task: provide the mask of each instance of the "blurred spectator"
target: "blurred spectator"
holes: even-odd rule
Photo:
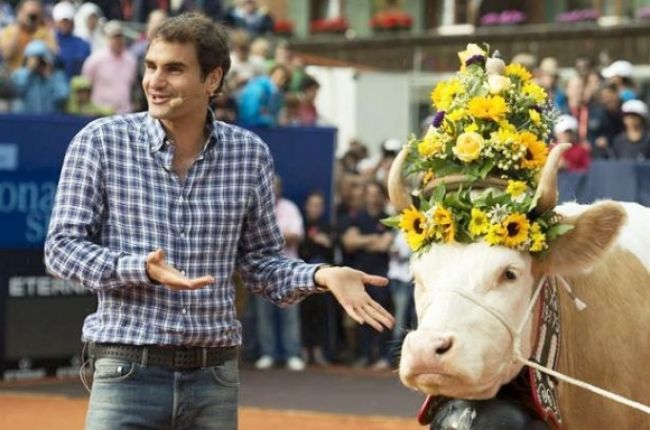
[[[602,70],[602,76],[615,85],[618,91],[619,97],[622,103],[631,100],[636,99],[638,96],[632,77],[633,73],[633,67],[631,63],[623,60],[619,60],[614,62],[606,68]]]
[[[585,82],[588,76],[594,69],[593,61],[589,57],[583,56],[577,56],[574,63],[576,72],[581,79]]]
[[[394,306],[394,314],[396,323],[393,330],[391,343],[394,348],[399,348],[402,340],[409,330],[415,329],[416,323],[416,319],[413,295],[414,286],[410,266],[411,249],[406,241],[404,233],[400,230],[396,236],[390,249],[390,257],[388,275],[390,281],[389,286]],[[391,365],[395,364],[394,357],[391,357]]]
[[[236,5],[229,8],[226,12],[224,18],[224,24],[230,27],[240,29],[246,30],[254,37],[268,34],[272,32],[274,25],[273,19],[265,8],[260,8],[256,0],[237,0]]]
[[[90,45],[85,41],[79,37],[73,35],[73,31],[75,12],[74,6],[65,0],[53,6],[52,15],[54,21],[56,38],[59,49],[58,60],[66,74],[68,79],[81,73],[83,63],[90,54]]]
[[[250,53],[248,59],[249,62],[254,66],[255,70],[258,70],[265,74],[268,69],[269,71],[267,60],[270,54],[271,44],[265,37],[259,37],[254,39],[250,45]]]
[[[237,117],[238,110],[236,100],[231,93],[228,85],[224,85],[221,92],[219,93],[213,98],[211,106],[216,120],[233,124],[237,122],[238,118]]]
[[[108,39],[108,47],[92,54],[83,65],[83,75],[89,78],[92,83],[92,102],[97,105],[109,107],[119,113],[126,113],[131,112],[131,92],[136,76],[136,58],[126,50],[122,26],[118,21],[111,21],[105,25],[104,30]]]
[[[335,331],[335,310],[331,295],[317,294],[308,297],[300,304],[301,316],[301,329],[304,352],[304,357],[310,362],[320,365],[327,365],[326,350],[332,353],[336,346]],[[334,245],[333,232],[331,226],[325,219],[326,212],[325,197],[321,192],[312,192],[307,197],[304,208],[305,218],[305,236],[299,247],[299,256],[306,262],[315,264],[322,263],[333,264],[333,249]]]
[[[13,23],[15,18],[14,17],[13,10],[11,6],[8,2],[0,0],[0,30],[1,30]]]
[[[262,64],[256,64],[250,61],[250,37],[244,30],[236,30],[231,33],[231,67],[227,78],[233,90],[235,97],[238,96],[242,89],[250,79],[265,73],[266,69]]]
[[[282,107],[283,93],[290,78],[290,72],[284,65],[277,65],[270,72],[270,76],[261,76],[251,79],[242,90],[238,102],[240,124],[245,127],[266,127],[278,125],[278,116]]]
[[[533,55],[529,53],[518,53],[512,58],[511,63],[515,64],[519,64],[523,66],[527,69],[532,72],[535,68],[537,63],[537,58]]]
[[[393,239],[393,233],[380,221],[388,216],[385,211],[386,201],[386,193],[384,187],[376,182],[370,182],[365,187],[365,206],[361,212],[348,218],[346,222],[342,227],[342,244],[349,257],[350,266],[356,269],[364,271],[370,270],[380,276],[386,276],[388,271],[389,252]],[[391,335],[390,331],[377,332],[368,325],[363,325],[358,328],[359,358],[354,365],[361,367],[372,365],[376,370],[388,369],[391,356],[388,342]],[[390,309],[391,305],[390,289],[369,286],[366,291],[374,300],[386,309]]]
[[[554,129],[555,138],[557,142],[564,143],[571,143],[573,146],[563,153],[560,167],[570,172],[584,172],[588,170],[590,163],[590,153],[588,144],[580,140],[578,132],[578,122],[572,115],[561,115],[556,122]]]
[[[594,146],[592,152],[592,158],[609,158],[611,155],[611,149],[615,137],[624,130],[622,118],[621,104],[615,84],[606,84],[600,90],[598,94],[598,102],[603,109],[601,117],[601,125],[597,136],[594,141]]]
[[[302,98],[300,104],[298,113],[299,123],[304,126],[316,126],[319,118],[318,111],[316,107],[315,102],[320,86],[320,85],[316,79],[310,76],[305,76],[301,85],[301,90]]]
[[[53,31],[45,25],[42,3],[36,0],[27,0],[20,3],[17,10],[16,22],[4,28],[0,34],[0,48],[3,60],[5,61],[10,72],[15,70],[22,66],[24,57],[23,54],[28,43],[34,40],[42,40],[47,44],[50,53],[57,53],[58,49]]]
[[[260,296],[255,296],[257,315],[258,339],[262,356],[255,363],[256,368],[262,370],[272,367],[279,358],[277,354],[281,347],[285,356],[287,369],[294,371],[301,371],[305,369],[305,364],[301,357],[300,320],[299,308],[298,304],[284,308],[279,308]],[[275,183],[276,204],[275,209],[278,226],[285,240],[284,256],[298,259],[298,246],[304,235],[303,221],[298,207],[291,201],[282,197],[282,186],[280,178],[276,176]],[[276,321],[279,325],[276,330]]]
[[[598,90],[602,85],[603,79],[599,72],[595,70],[591,70],[593,71],[588,72],[584,79],[583,100],[584,98],[585,103],[590,104],[595,101]]]
[[[67,113],[75,115],[88,116],[103,116],[110,115],[114,113],[112,109],[96,105],[91,102],[91,95],[92,83],[86,76],[74,76],[70,81],[70,95],[67,103],[66,110]]]
[[[31,113],[53,113],[62,110],[63,105],[68,96],[68,87],[67,80],[63,71],[54,68],[53,56],[45,42],[41,40],[32,40],[26,47],[24,51],[24,66],[13,72],[12,77],[13,86],[20,101],[14,105],[14,110],[18,112]]]
[[[650,159],[650,138],[648,134],[647,119],[648,121],[648,107],[643,101],[637,100],[629,100],[622,105],[623,120],[625,131],[617,136],[614,140],[612,149],[614,157],[620,159],[628,159],[641,161]]]
[[[378,156],[368,157],[360,161],[358,167],[360,174],[370,181],[375,180],[385,185],[386,184],[390,167],[397,154],[403,145],[401,140],[393,138],[390,138],[383,141],[381,147],[381,152]]]
[[[299,94],[293,93],[288,93],[284,98],[283,102],[283,106],[280,112],[278,119],[278,125],[287,127],[294,126],[302,126],[299,115],[301,102]]]
[[[566,111],[567,107],[566,95],[559,86],[559,68],[557,60],[553,57],[546,57],[541,61],[537,71],[537,79],[540,85],[546,89],[549,98],[557,108],[562,111]]]
[[[74,24],[74,34],[89,43],[91,48],[91,52],[96,52],[105,47],[106,43],[105,37],[100,24],[103,17],[101,9],[95,4],[90,2],[86,2],[81,5],[75,15]]]

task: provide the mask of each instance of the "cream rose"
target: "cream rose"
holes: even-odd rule
[[[511,85],[511,80],[508,78],[500,75],[492,74],[487,76],[488,88],[490,94],[500,94],[505,91],[509,89]]]
[[[452,149],[457,158],[465,162],[470,162],[476,160],[480,155],[481,150],[484,146],[484,140],[482,136],[475,132],[465,132],[458,136],[454,148]]]

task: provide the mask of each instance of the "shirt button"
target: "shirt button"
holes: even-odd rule
[[[183,197],[179,197],[178,202],[180,204],[182,204],[184,200]]]
[[[185,308],[183,308],[182,311],[183,314],[187,314],[187,309]]]
[[[186,272],[183,270],[182,269],[180,273],[184,276],[186,275]]]

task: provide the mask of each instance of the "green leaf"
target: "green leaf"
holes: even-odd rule
[[[548,229],[547,234],[547,238],[548,240],[552,240],[570,231],[574,228],[574,226],[569,224],[554,224]]]
[[[528,207],[527,213],[528,212],[529,212],[536,208],[540,195],[536,194],[538,193],[536,191]]]
[[[458,195],[456,194],[449,194],[444,198],[444,202],[445,206],[446,206],[458,209],[462,211],[467,211],[471,210],[471,205],[465,203],[460,200]]]
[[[444,184],[440,184],[434,188],[432,195],[432,200],[437,203],[442,203],[445,195],[446,189],[445,185]]]
[[[494,167],[495,166],[495,162],[493,159],[489,159],[485,161],[485,162],[480,168],[478,171],[478,175],[481,179],[485,179],[485,178]]]
[[[401,220],[401,215],[396,215],[391,217],[385,218],[381,220],[381,223],[389,227],[393,228],[397,228],[399,226],[400,218]]]

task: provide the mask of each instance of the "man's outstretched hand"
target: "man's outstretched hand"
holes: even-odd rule
[[[213,276],[207,276],[191,279],[187,278],[183,273],[166,263],[165,258],[165,252],[161,249],[151,252],[147,256],[147,261],[146,268],[147,274],[152,281],[165,285],[168,288],[175,290],[192,290],[199,289],[216,282]]]
[[[369,296],[365,289],[365,284],[381,287],[387,287],[388,279],[380,276],[370,275],[358,270],[347,267],[326,267],[318,270],[315,275],[315,280],[318,285],[326,287],[335,297],[349,315],[360,324],[366,323],[379,331],[383,331],[383,327],[392,328],[395,322],[393,316]]]

